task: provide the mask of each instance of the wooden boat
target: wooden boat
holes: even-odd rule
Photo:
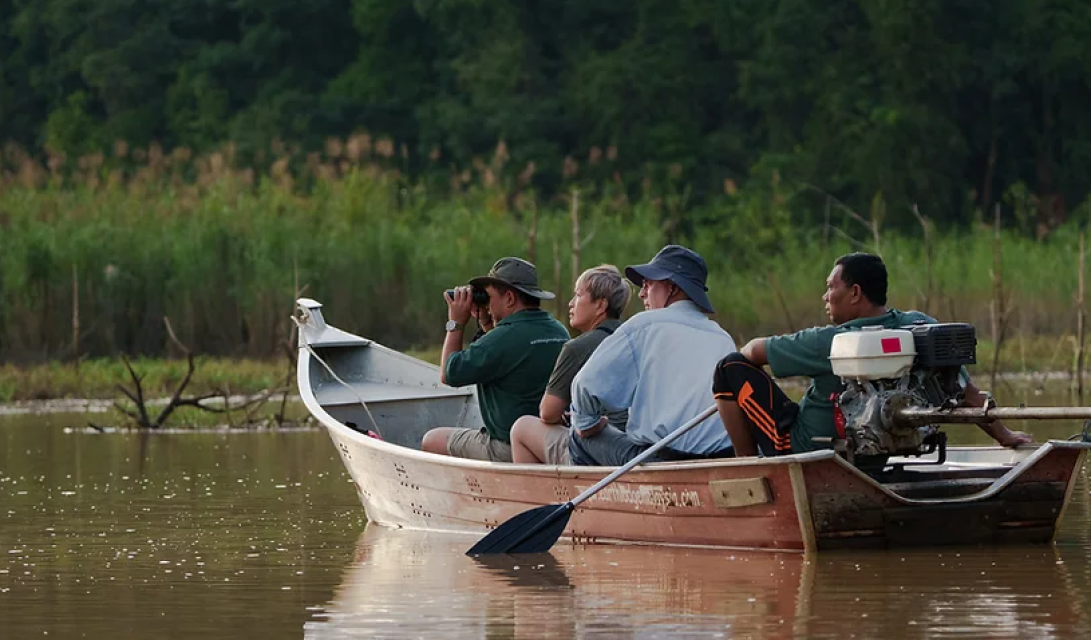
[[[998,447],[949,447],[944,464],[913,464],[917,460],[893,459],[878,482],[830,450],[778,457],[651,463],[629,472],[581,505],[569,521],[564,537],[582,543],[638,543],[759,549],[798,552],[845,548],[1050,542],[1073,492],[1089,443],[1053,441],[1011,450]],[[390,526],[481,535],[521,512],[540,505],[566,502],[608,474],[612,468],[507,464],[461,459],[422,452],[418,447],[424,432],[435,427],[482,427],[475,389],[441,386],[436,366],[327,325],[317,301],[300,299],[298,385],[304,405],[327,430],[351,477],[370,521]]]

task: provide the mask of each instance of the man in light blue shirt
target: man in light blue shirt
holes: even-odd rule
[[[626,277],[639,287],[646,311],[635,315],[601,343],[574,379],[572,390],[570,454],[573,465],[619,466],[629,461],[713,404],[712,373],[721,355],[736,350],[733,338],[706,314],[714,313],[707,294],[707,263],[694,251],[678,245],[667,245],[647,264],[626,267]],[[703,459],[734,456],[730,438],[715,413],[648,460],[653,461]],[[628,408],[629,419],[625,432],[607,423],[604,415]]]

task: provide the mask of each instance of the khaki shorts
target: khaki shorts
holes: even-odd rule
[[[544,464],[561,465],[570,465],[569,444],[571,433],[570,429],[562,426],[551,426],[543,440],[544,446]]]
[[[456,457],[497,462],[512,462],[512,456],[511,445],[490,437],[485,429],[480,429],[456,429],[448,438],[447,445],[449,455]]]

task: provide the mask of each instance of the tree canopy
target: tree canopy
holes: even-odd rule
[[[0,0],[0,140],[75,157],[110,148],[117,142],[206,151],[228,142],[255,154],[275,140],[304,149],[319,149],[327,138],[362,131],[392,140],[393,154],[413,173],[468,167],[504,142],[515,174],[533,164],[534,184],[545,194],[571,176],[632,189],[649,180],[687,185],[694,200],[782,180],[897,224],[914,224],[909,207],[915,203],[936,219],[959,224],[1005,200],[1029,227],[1052,228],[1088,199],[1085,177],[1091,170],[1091,4],[1077,0],[871,0],[361,0]]]

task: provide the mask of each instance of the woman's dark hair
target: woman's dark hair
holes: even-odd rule
[[[842,267],[840,276],[843,282],[849,286],[857,285],[865,297],[875,305],[884,306],[887,300],[888,278],[888,272],[880,256],[860,252],[856,252],[839,257],[834,264]]]

